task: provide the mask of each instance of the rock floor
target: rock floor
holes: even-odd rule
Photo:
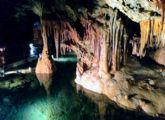
[[[98,93],[106,95],[107,97],[117,103],[120,107],[131,110],[135,110],[143,112],[149,115],[154,116],[165,117],[165,106],[164,102],[165,98],[165,84],[164,67],[156,66],[142,66],[138,60],[134,58],[131,58],[126,66],[121,69],[121,70],[114,73],[114,74],[102,76],[102,79],[98,74],[98,69],[96,68],[91,69],[85,72],[81,77],[77,77],[75,81],[78,84],[89,90],[91,90]]]

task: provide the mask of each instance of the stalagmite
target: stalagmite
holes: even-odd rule
[[[107,29],[104,34],[105,34],[105,38],[103,39],[105,39],[103,43],[104,45],[104,55],[105,53],[104,62],[104,69],[105,73],[108,73],[109,72],[108,59],[108,50],[109,44],[108,43],[109,39],[110,35],[109,37],[109,31],[110,33],[109,29]]]
[[[108,69],[108,48],[106,44],[107,42],[106,43],[107,39],[108,36],[107,35],[108,32],[104,30],[102,30],[101,33],[101,48],[100,55],[99,70],[99,74],[101,78],[105,73],[107,74],[109,70]]]
[[[43,85],[46,91],[47,95],[50,95],[50,90],[52,82],[52,75],[54,71],[54,67],[53,63],[49,54],[48,45],[47,37],[46,33],[46,29],[44,25],[43,26],[42,32],[43,46],[42,54],[41,56],[38,60],[37,65],[35,71],[37,77],[41,85]]]
[[[44,49],[42,53],[42,58],[39,58],[37,64],[35,72],[38,79],[40,83],[40,85],[43,85],[48,96],[49,94],[50,96],[50,92],[52,81],[52,79],[54,68],[51,61],[49,60],[48,56],[49,56]]]
[[[94,52],[94,58],[95,56],[94,60],[96,61],[93,61],[93,65],[96,66],[100,65],[99,64],[100,58],[100,48],[101,50],[100,45],[100,38],[99,34],[100,34],[98,30],[96,30],[95,33],[96,38],[95,38],[93,46]]]
[[[137,36],[135,33],[131,41],[130,42],[132,45],[132,55],[140,56],[139,55],[139,48],[140,38],[138,37]]]

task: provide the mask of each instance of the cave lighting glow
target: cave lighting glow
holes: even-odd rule
[[[77,58],[73,56],[69,57],[62,57],[56,58],[52,56],[52,59],[57,62],[77,62]]]
[[[73,120],[78,120],[80,116],[78,115],[77,114],[81,114],[79,112],[76,114],[75,115],[71,115],[73,111],[76,108],[80,109],[79,103],[73,98],[74,99],[70,99],[70,95],[68,95],[67,91],[63,90],[62,90],[58,92],[58,94],[49,97],[45,96],[46,97],[38,96],[34,97],[36,98],[31,98],[27,100],[27,101],[22,104],[19,105],[17,109],[15,114],[9,115],[7,119],[4,120],[11,120],[12,117],[12,120]]]
[[[20,120],[47,120],[46,117],[46,115],[48,111],[47,104],[45,100],[43,99],[35,99],[37,100],[32,100],[32,101],[24,104],[20,106],[19,110],[14,117],[15,119]],[[33,101],[33,103],[31,102]]]

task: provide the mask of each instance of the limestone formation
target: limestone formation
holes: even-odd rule
[[[86,88],[99,93],[104,94],[117,103],[122,107],[136,110],[140,108],[142,110],[147,114],[155,116],[159,114],[165,114],[165,107],[163,101],[165,97],[163,90],[155,90],[155,85],[150,82],[146,82],[147,77],[151,77],[159,79],[163,76],[151,70],[147,71],[143,66],[139,71],[132,67],[137,62],[127,65],[130,49],[131,38],[133,38],[133,54],[144,58],[147,52],[151,50],[159,49],[159,51],[155,53],[154,58],[158,63],[164,65],[164,50],[158,48],[165,46],[164,8],[165,4],[164,0],[103,0],[87,1],[87,3],[83,3],[82,1],[75,1],[75,6],[64,0],[59,2],[55,0],[51,5],[46,2],[42,2],[39,12],[35,9],[35,12],[40,16],[42,29],[41,28],[43,43],[43,51],[41,59],[39,59],[36,69],[37,76],[40,82],[44,84],[47,94],[51,80],[51,76],[53,72],[53,63],[49,57],[51,48],[49,48],[48,38],[54,42],[55,53],[57,58],[62,54],[65,54],[67,50],[73,50],[76,54],[78,59],[76,73],[77,77],[75,81],[76,83],[81,85]],[[155,100],[156,96],[160,98],[160,101]],[[39,73],[48,74],[44,77]],[[138,33],[138,36],[134,37],[132,36]],[[125,71],[121,71],[122,67]],[[137,65],[139,69],[140,65]],[[155,76],[152,75],[154,72]]]
[[[153,59],[159,64],[165,66],[165,47],[163,47],[157,50],[156,51],[154,54]]]

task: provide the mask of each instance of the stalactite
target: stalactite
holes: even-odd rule
[[[153,19],[154,22],[153,27],[152,25],[150,29],[153,29],[154,34],[156,37],[156,41],[152,41],[155,42],[157,44],[156,47],[159,47],[161,36],[162,29],[161,31],[162,26],[161,28],[162,25],[160,21],[161,20]]]
[[[92,63],[94,64],[92,66],[98,67],[100,59],[100,47],[101,33],[98,26],[96,27],[95,25],[95,28],[91,20],[85,19],[81,17],[80,20],[81,23],[84,28],[83,42],[84,41],[89,41],[89,43],[91,46],[92,51],[94,54],[94,58]]]
[[[111,40],[112,36],[111,31],[113,30],[109,29],[109,33],[108,44],[108,62],[109,70],[111,65],[112,59],[111,55],[112,57],[112,45],[111,47],[112,40],[111,42],[112,38]]]
[[[164,24],[164,19],[165,19],[165,1],[164,0],[154,0],[155,3],[158,8],[161,10],[161,24]],[[164,27],[162,26],[162,27]],[[162,28],[162,29],[164,29]]]
[[[145,56],[145,48],[147,44],[149,36],[150,26],[150,21],[146,20],[145,21],[141,21],[140,24],[141,35],[140,44],[139,54],[141,57]]]
[[[116,20],[116,13],[114,14],[112,14],[109,24],[110,28],[110,32],[109,35],[110,33],[109,42],[109,46],[110,44],[109,49],[108,54],[109,52],[108,56],[109,55],[108,59],[109,63],[108,63],[110,68],[114,65],[112,64],[113,62],[112,63],[113,59],[113,54],[114,50],[113,52],[114,48],[113,50],[114,46],[114,34],[115,30],[114,32],[114,27],[113,27]]]
[[[124,29],[123,43],[123,65],[126,65],[127,59],[127,52],[128,40],[128,36],[126,32],[126,29]]]
[[[113,66],[114,64],[113,69],[114,71],[118,70],[118,66],[117,68],[118,64],[117,62],[118,56],[117,52],[118,54],[118,48],[119,50],[118,45],[120,38],[119,39],[120,33],[119,35],[120,31],[119,33],[120,29],[120,22],[118,21],[116,21],[116,33],[115,40],[114,53],[114,61]]]
[[[46,30],[47,37],[50,37],[51,29],[52,28],[51,21],[46,20],[42,20],[42,25],[44,25]]]
[[[88,40],[92,41],[93,39],[93,33],[92,35],[93,31],[92,24],[90,21],[86,20],[81,20],[82,23],[85,29],[83,40]]]
[[[116,23],[117,19],[117,15],[118,15],[116,11],[115,16],[113,20],[112,33],[112,71],[116,71],[116,53],[117,45],[116,47],[118,39],[115,38],[118,37],[118,33],[119,29],[120,28],[116,29],[117,28]]]
[[[72,40],[72,42],[76,42],[80,40],[80,38],[77,33],[76,29],[72,27],[69,22],[64,21],[64,22],[61,23],[61,30],[66,32],[65,33],[63,37],[64,37],[64,39],[66,39],[66,40]],[[67,34],[65,35],[65,34]],[[65,38],[65,37],[67,37]],[[66,31],[65,30],[66,30]]]
[[[164,26],[162,30],[162,25],[165,26],[165,24],[161,24],[161,21],[157,19],[150,19],[152,20],[148,20],[142,21],[140,22],[141,36],[140,43],[139,54],[141,57],[145,56],[146,47],[153,48],[158,48],[162,46],[164,46],[165,34],[165,30]]]
[[[59,28],[55,29],[54,30],[54,38],[55,44],[56,56],[58,59],[59,55],[59,45],[60,47],[59,38],[60,40],[58,29]],[[57,27],[58,27],[58,26],[57,25]]]
[[[122,43],[124,31],[123,33],[124,29],[124,27],[121,21],[121,19],[119,19],[119,24],[120,22],[119,28],[120,26],[120,29],[119,33],[120,31],[119,41],[118,45],[119,43],[118,47],[118,51],[117,62],[117,70],[121,69],[120,68],[120,65],[122,61],[123,57],[122,59]]]
[[[162,40],[161,38],[161,46],[165,46],[165,24],[163,24],[163,28],[161,36]]]
[[[125,48],[121,45],[123,45],[124,35],[123,36],[124,32],[124,26],[122,22],[121,18],[118,18],[118,11],[116,11],[111,17],[111,19],[109,23],[110,29],[109,28],[109,33],[106,34],[110,34],[109,35],[107,39],[107,45],[109,45],[108,48],[108,65],[110,69],[111,67],[112,72],[116,72],[114,71],[119,70],[121,66],[119,65],[123,64],[124,55],[122,54],[124,54],[124,50],[121,50]],[[126,45],[128,44],[124,44]],[[126,47],[128,46],[124,46]]]
[[[56,56],[57,58],[59,57],[60,47],[60,43],[64,43],[69,41],[70,43],[72,42],[76,42],[80,40],[80,38],[77,33],[76,29],[71,26],[69,22],[65,21],[56,21],[58,20],[54,21],[56,20],[52,21],[48,21],[44,20],[43,23],[46,27],[46,29],[45,27],[46,31],[47,37],[53,36],[50,34],[53,33],[54,40],[56,52]],[[64,47],[62,48],[64,51],[64,48],[69,49],[68,47]]]
[[[60,52],[62,55],[66,55],[64,54],[68,51],[71,51],[71,47],[69,45],[62,43],[60,43]]]
[[[154,29],[151,28],[155,25],[154,24],[154,20],[150,20],[150,26],[151,30],[150,28],[149,35],[150,33],[149,38],[148,45],[149,43],[148,47],[153,47],[154,46],[153,43],[154,30]]]
[[[53,22],[49,21],[46,21],[46,29],[47,35],[49,38],[51,33],[52,29],[51,31],[52,26],[51,23]]]
[[[122,48],[123,32],[123,28],[124,28],[122,24],[121,19],[118,19],[118,12],[114,12],[116,13],[112,15],[110,22],[110,29],[102,30],[103,28],[93,24],[94,23],[90,20],[82,18],[80,18],[80,22],[84,28],[84,33],[82,38],[81,39],[75,28],[67,21],[60,21],[56,20],[52,21],[44,21],[44,25],[46,26],[46,32],[47,36],[52,36],[51,33],[53,33],[54,43],[55,41],[56,57],[60,56],[59,55],[59,53],[64,54],[74,46],[77,46],[79,49],[84,49],[79,58],[81,59],[81,62],[83,62],[87,69],[91,66],[91,61],[89,63],[88,58],[80,58],[85,56],[85,54],[89,54],[89,52],[93,53],[93,64],[92,66],[103,67],[103,72],[108,72],[110,68],[115,71],[119,69],[123,58],[122,52],[123,54]],[[92,47],[87,49],[90,51],[86,51],[86,48],[82,48],[87,43],[92,45],[88,47]],[[81,41],[83,42],[82,46],[81,47],[80,40]],[[102,59],[103,64],[99,64]],[[76,45],[80,45],[80,46],[78,46]],[[102,57],[103,54],[103,59]]]
[[[105,34],[104,48],[104,52],[105,56],[104,61],[104,70],[107,74],[109,71],[108,58],[108,54],[109,40],[110,35],[109,32],[110,32],[109,29],[106,29]]]
[[[33,36],[34,44],[39,44],[40,38],[40,30],[36,29],[33,29]]]

